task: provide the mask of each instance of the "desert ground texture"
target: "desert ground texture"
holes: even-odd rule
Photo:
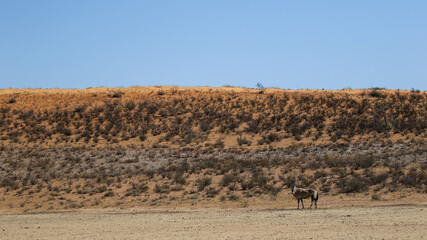
[[[35,214],[6,214],[0,215],[0,239],[426,239],[427,235],[426,205],[397,205],[395,206],[360,207],[329,208],[313,210],[279,209],[270,210],[228,209],[168,210],[85,210],[74,212]]]

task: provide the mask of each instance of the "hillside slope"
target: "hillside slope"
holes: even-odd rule
[[[393,90],[376,90],[310,91],[306,90],[298,91],[271,89],[264,90],[261,95],[258,90],[237,88],[192,88],[162,87],[140,88],[136,87],[123,89],[51,90],[0,90],[0,144],[54,146],[62,145],[73,146],[92,144],[90,146],[119,145],[134,149],[169,148],[180,148],[187,147],[201,149],[239,148],[243,149],[284,148],[293,145],[321,145],[335,143],[374,143],[424,141],[427,137],[427,94],[423,92],[416,92]]]
[[[293,206],[295,202],[286,189],[293,185],[316,188],[320,191],[323,200],[344,205],[365,203],[375,204],[425,202],[427,187],[427,92],[371,89],[331,91],[266,89],[262,90],[235,88],[134,87],[130,88],[94,88],[82,90],[36,89],[25,90],[9,89],[0,90],[0,211],[44,211],[96,207],[159,207],[184,206],[269,207]]]

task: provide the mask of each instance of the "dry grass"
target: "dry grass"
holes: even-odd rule
[[[239,202],[243,199],[262,199],[266,197],[275,199],[278,194],[286,193],[293,184],[319,189],[322,196],[345,196],[356,193],[386,196],[390,194],[405,192],[424,195],[427,190],[426,164],[424,160],[427,153],[424,145],[399,146],[393,144],[394,150],[389,146],[381,146],[371,147],[371,152],[361,155],[365,146],[352,146],[352,153],[345,149],[330,150],[317,148],[307,149],[302,152],[291,150],[278,150],[263,152],[238,152],[214,151],[209,153],[201,151],[159,150],[153,151],[120,149],[113,151],[105,149],[94,150],[83,148],[29,148],[25,150],[17,150],[4,147],[0,160],[0,209],[14,209],[18,211],[43,211],[94,207],[133,206],[143,205],[154,206],[162,206],[177,203],[187,205],[199,205],[208,202]],[[407,151],[405,155],[401,155],[403,150]]]
[[[427,123],[426,92],[369,89],[364,90],[322,91],[295,91],[272,89],[264,89],[261,95],[257,90],[236,88],[190,88],[152,87],[148,88],[66,90],[0,90],[0,127],[2,144],[11,144],[15,146],[30,146],[35,144],[43,146],[60,145],[89,145],[96,147],[119,145],[134,149],[145,148],[165,148],[230,149],[234,148],[255,150],[268,147],[277,148],[284,148],[296,145],[316,145],[382,142],[409,142],[425,140]]]

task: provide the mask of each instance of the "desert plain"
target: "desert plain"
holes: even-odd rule
[[[328,208],[313,210],[279,209],[250,210],[242,209],[154,210],[88,210],[73,212],[34,214],[22,214],[0,215],[0,223],[1,239],[425,239],[427,235],[426,205],[390,205],[389,206]]]

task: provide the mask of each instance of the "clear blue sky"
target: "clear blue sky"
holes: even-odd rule
[[[364,0],[310,1],[243,1],[225,0],[167,1],[157,0],[143,1],[45,0],[0,0],[0,88],[68,88],[145,86],[149,85],[218,86],[228,85],[254,87],[258,82],[267,87],[274,87],[295,89],[306,88],[329,89],[378,87],[427,90],[427,1]]]

